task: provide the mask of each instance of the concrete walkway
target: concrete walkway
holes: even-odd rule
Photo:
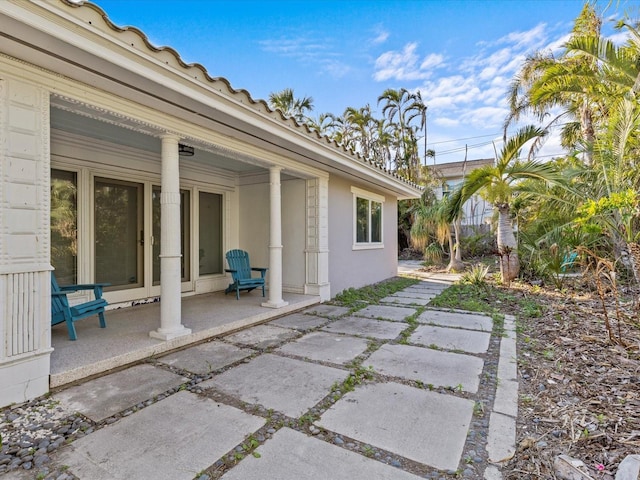
[[[446,278],[424,281],[355,312],[337,306],[319,305],[207,343],[195,346],[84,383],[53,394],[53,399],[70,412],[80,412],[91,425],[86,434],[53,453],[51,468],[64,466],[65,474],[88,480],[140,479],[203,480],[216,478],[245,480],[256,479],[298,480],[303,479],[381,479],[444,478],[501,479],[498,461],[508,458],[514,451],[517,404],[514,324],[507,318],[506,337],[495,331],[491,317],[476,314],[436,311],[425,306],[448,285]],[[25,478],[24,473],[10,472],[8,478]]]

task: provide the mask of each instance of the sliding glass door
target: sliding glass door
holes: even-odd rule
[[[144,184],[101,178],[95,178],[94,189],[94,198],[95,220],[94,227],[95,249],[95,278],[97,283],[110,283],[112,288],[135,288],[144,286],[143,265],[144,247],[143,206]]]

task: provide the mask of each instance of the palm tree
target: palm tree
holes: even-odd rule
[[[269,96],[269,106],[273,109],[279,109],[285,116],[294,118],[299,123],[304,123],[307,119],[306,112],[313,110],[313,97],[308,97],[296,98],[293,89],[289,88],[286,88],[279,92],[272,92]]]
[[[378,105],[384,101],[382,113],[387,118],[389,126],[397,126],[397,129],[393,129],[393,134],[395,154],[395,163],[394,170],[401,171],[412,180],[417,181],[419,173],[419,160],[417,156],[417,144],[414,128],[409,125],[412,120],[421,115],[426,109],[420,95],[412,93],[404,88],[397,90],[388,88],[378,98]]]
[[[370,159],[372,156],[372,151],[374,147],[378,124],[376,119],[373,117],[370,106],[366,105],[365,107],[358,109],[349,106],[345,111],[344,116],[345,120],[351,125],[353,133],[352,141],[354,141],[356,149],[366,158]]]
[[[533,126],[529,126],[524,128],[506,142],[496,160],[495,165],[488,165],[472,171],[457,190],[453,193],[448,211],[448,220],[454,222],[459,215],[465,202],[470,199],[472,195],[478,193],[489,202],[493,204],[498,213],[497,242],[500,258],[500,268],[503,281],[507,283],[516,278],[519,272],[519,262],[516,239],[514,235],[510,211],[512,199],[519,190],[522,180],[530,179],[546,182],[560,183],[563,179],[551,163],[541,163],[531,159],[524,161],[517,160],[522,148],[528,143],[546,135],[547,131]]]
[[[585,78],[593,78],[598,71],[598,62],[588,55],[568,47],[564,54],[556,60],[551,53],[537,52],[526,60],[523,66],[512,82],[509,94],[510,112],[505,121],[505,139],[507,127],[527,114],[533,114],[547,129],[564,121],[561,138],[564,147],[573,148],[579,145],[584,151],[586,164],[591,165],[593,161],[592,149],[595,141],[596,128],[595,123],[606,114],[606,109],[600,101],[602,87],[600,83],[591,81],[585,82]],[[577,39],[586,36],[599,36],[602,20],[591,4],[586,3],[575,23],[568,46]]]
[[[308,118],[307,123],[310,129],[317,132],[318,134],[328,136],[331,138],[337,125],[336,120],[334,115],[330,113],[322,113],[315,119]]]

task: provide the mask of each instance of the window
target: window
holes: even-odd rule
[[[383,196],[377,195],[352,186],[351,191],[353,195],[354,211],[354,249],[373,248],[383,248],[383,237],[382,233],[383,225],[383,218],[382,207],[385,200]]]

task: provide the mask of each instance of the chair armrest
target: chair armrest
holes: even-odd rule
[[[261,276],[261,278],[264,278],[268,268],[252,267],[251,270],[260,272]]]
[[[225,269],[225,272],[231,273],[235,273],[238,271],[234,269]]]
[[[73,285],[61,286],[59,287],[60,291],[72,292],[82,290],[93,290],[96,288],[102,288],[112,285],[109,283],[99,283],[97,284],[83,284]]]
[[[52,291],[51,294],[53,296],[66,296],[71,292],[56,291]]]

